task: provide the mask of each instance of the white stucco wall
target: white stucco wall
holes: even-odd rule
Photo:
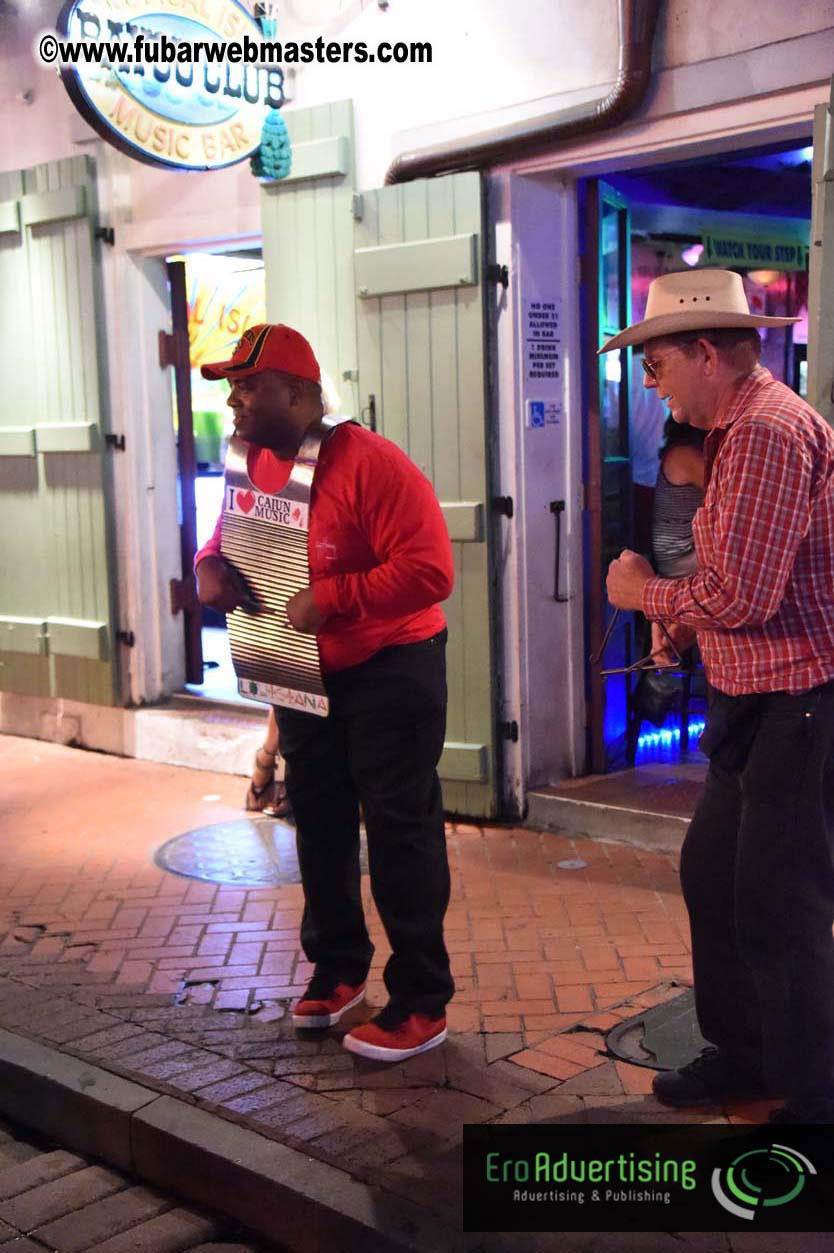
[[[618,36],[616,0],[474,0],[392,0],[384,12],[374,0],[286,0],[279,19],[279,38],[359,40],[431,41],[432,65],[318,65],[301,67],[294,81],[292,109],[352,97],[355,108],[358,187],[380,186],[391,160],[399,153],[443,139],[464,136],[529,117],[538,117],[604,94],[616,76]],[[834,67],[834,15],[829,0],[766,0],[752,13],[746,0],[668,0],[662,6],[655,52],[656,79],[642,114],[651,117],[685,112],[724,99],[742,99],[825,79]],[[56,74],[36,66],[30,50],[35,32],[53,24],[61,0],[23,0],[17,13],[7,13],[0,26],[0,109],[4,122],[0,148],[0,169],[20,168],[71,154],[91,132],[74,110]],[[258,234],[258,189],[245,164],[211,174],[211,195],[202,175],[172,173],[129,162],[127,171],[134,246],[146,248],[192,237],[200,242]]]
[[[532,176],[496,176],[488,181],[497,260],[509,268],[509,289],[496,289],[495,399],[499,422],[496,494],[513,497],[513,519],[499,522],[498,573],[502,603],[503,719],[519,721],[519,743],[504,745],[505,795],[514,797],[521,812],[527,784],[547,784],[582,771],[584,763],[582,536],[582,420],[579,333],[576,200],[574,188],[552,175]],[[526,376],[523,346],[527,305],[534,301],[556,303],[559,316],[560,380],[543,382]],[[534,429],[526,420],[530,400],[556,401],[560,406],[559,420]],[[556,518],[550,507],[553,501],[562,501],[558,602],[555,598]]]

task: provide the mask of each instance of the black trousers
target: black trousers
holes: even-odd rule
[[[706,784],[686,837],[681,854],[681,881],[691,923],[697,1015],[702,1035],[741,1065],[762,1072],[773,1092],[793,1098],[834,1098],[834,682],[799,695],[780,692],[754,697],[729,698],[718,694],[718,702],[731,713],[729,733],[715,745]],[[734,722],[732,714],[741,707],[744,716]]]
[[[455,991],[442,932],[450,887],[441,790],[436,767],[444,746],[447,701],[444,632],[426,641],[383,649],[363,664],[326,676],[325,683],[331,707],[327,718],[276,707],[281,750],[287,762],[286,784],[296,821],[298,854],[305,899],[301,938],[305,955],[319,970],[354,984],[365,979],[374,949],[368,934],[361,901],[359,855],[359,804],[366,826],[371,890],[393,951],[383,973],[391,1002],[409,1011],[439,1016]]]

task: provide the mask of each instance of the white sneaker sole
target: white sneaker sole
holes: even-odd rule
[[[338,1011],[330,1014],[310,1015],[292,1013],[293,1026],[310,1029],[320,1029],[335,1025],[347,1011],[364,1000],[366,990],[363,986],[361,991]]]
[[[371,1060],[390,1062],[401,1061],[429,1050],[443,1043],[447,1037],[447,1028],[445,1028],[423,1044],[410,1049],[402,1049],[392,1048],[370,1044],[354,1037],[349,1032],[343,1039],[342,1044],[348,1051]]]

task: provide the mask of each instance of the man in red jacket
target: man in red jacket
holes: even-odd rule
[[[329,707],[327,718],[276,706],[288,793],[295,817],[305,905],[301,929],[302,947],[316,969],[307,990],[292,1012],[296,1027],[330,1027],[363,998],[373,950],[360,901],[359,805],[366,824],[371,888],[393,951],[383,974],[390,1001],[373,1020],[349,1032],[342,1041],[349,1050],[376,1060],[398,1061],[439,1045],[446,1037],[445,1006],[455,991],[442,932],[450,885],[441,791],[436,767],[444,744],[446,711],[445,618],[439,605],[453,590],[453,563],[447,528],[430,482],[395,444],[351,422],[338,426],[322,446],[312,491],[308,543],[310,585],[287,602],[288,621],[299,632],[316,634]],[[264,493],[282,490],[307,430],[323,417],[319,366],[307,339],[287,326],[265,325],[247,330],[229,361],[202,367],[205,378],[228,378],[236,435],[250,445],[249,477]],[[248,591],[237,571],[220,555],[221,521],[196,558],[199,600],[224,613],[246,602]]]

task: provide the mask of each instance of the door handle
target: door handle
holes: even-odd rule
[[[368,405],[360,411],[360,417],[362,424],[367,426],[372,432],[376,432],[377,427],[376,416],[376,408],[375,395],[371,394],[368,397]]]
[[[558,603],[564,603],[570,600],[569,596],[560,593],[560,566],[561,544],[561,522],[565,509],[565,500],[550,501],[549,508],[555,519],[555,553],[554,576],[554,588],[553,599]]]

